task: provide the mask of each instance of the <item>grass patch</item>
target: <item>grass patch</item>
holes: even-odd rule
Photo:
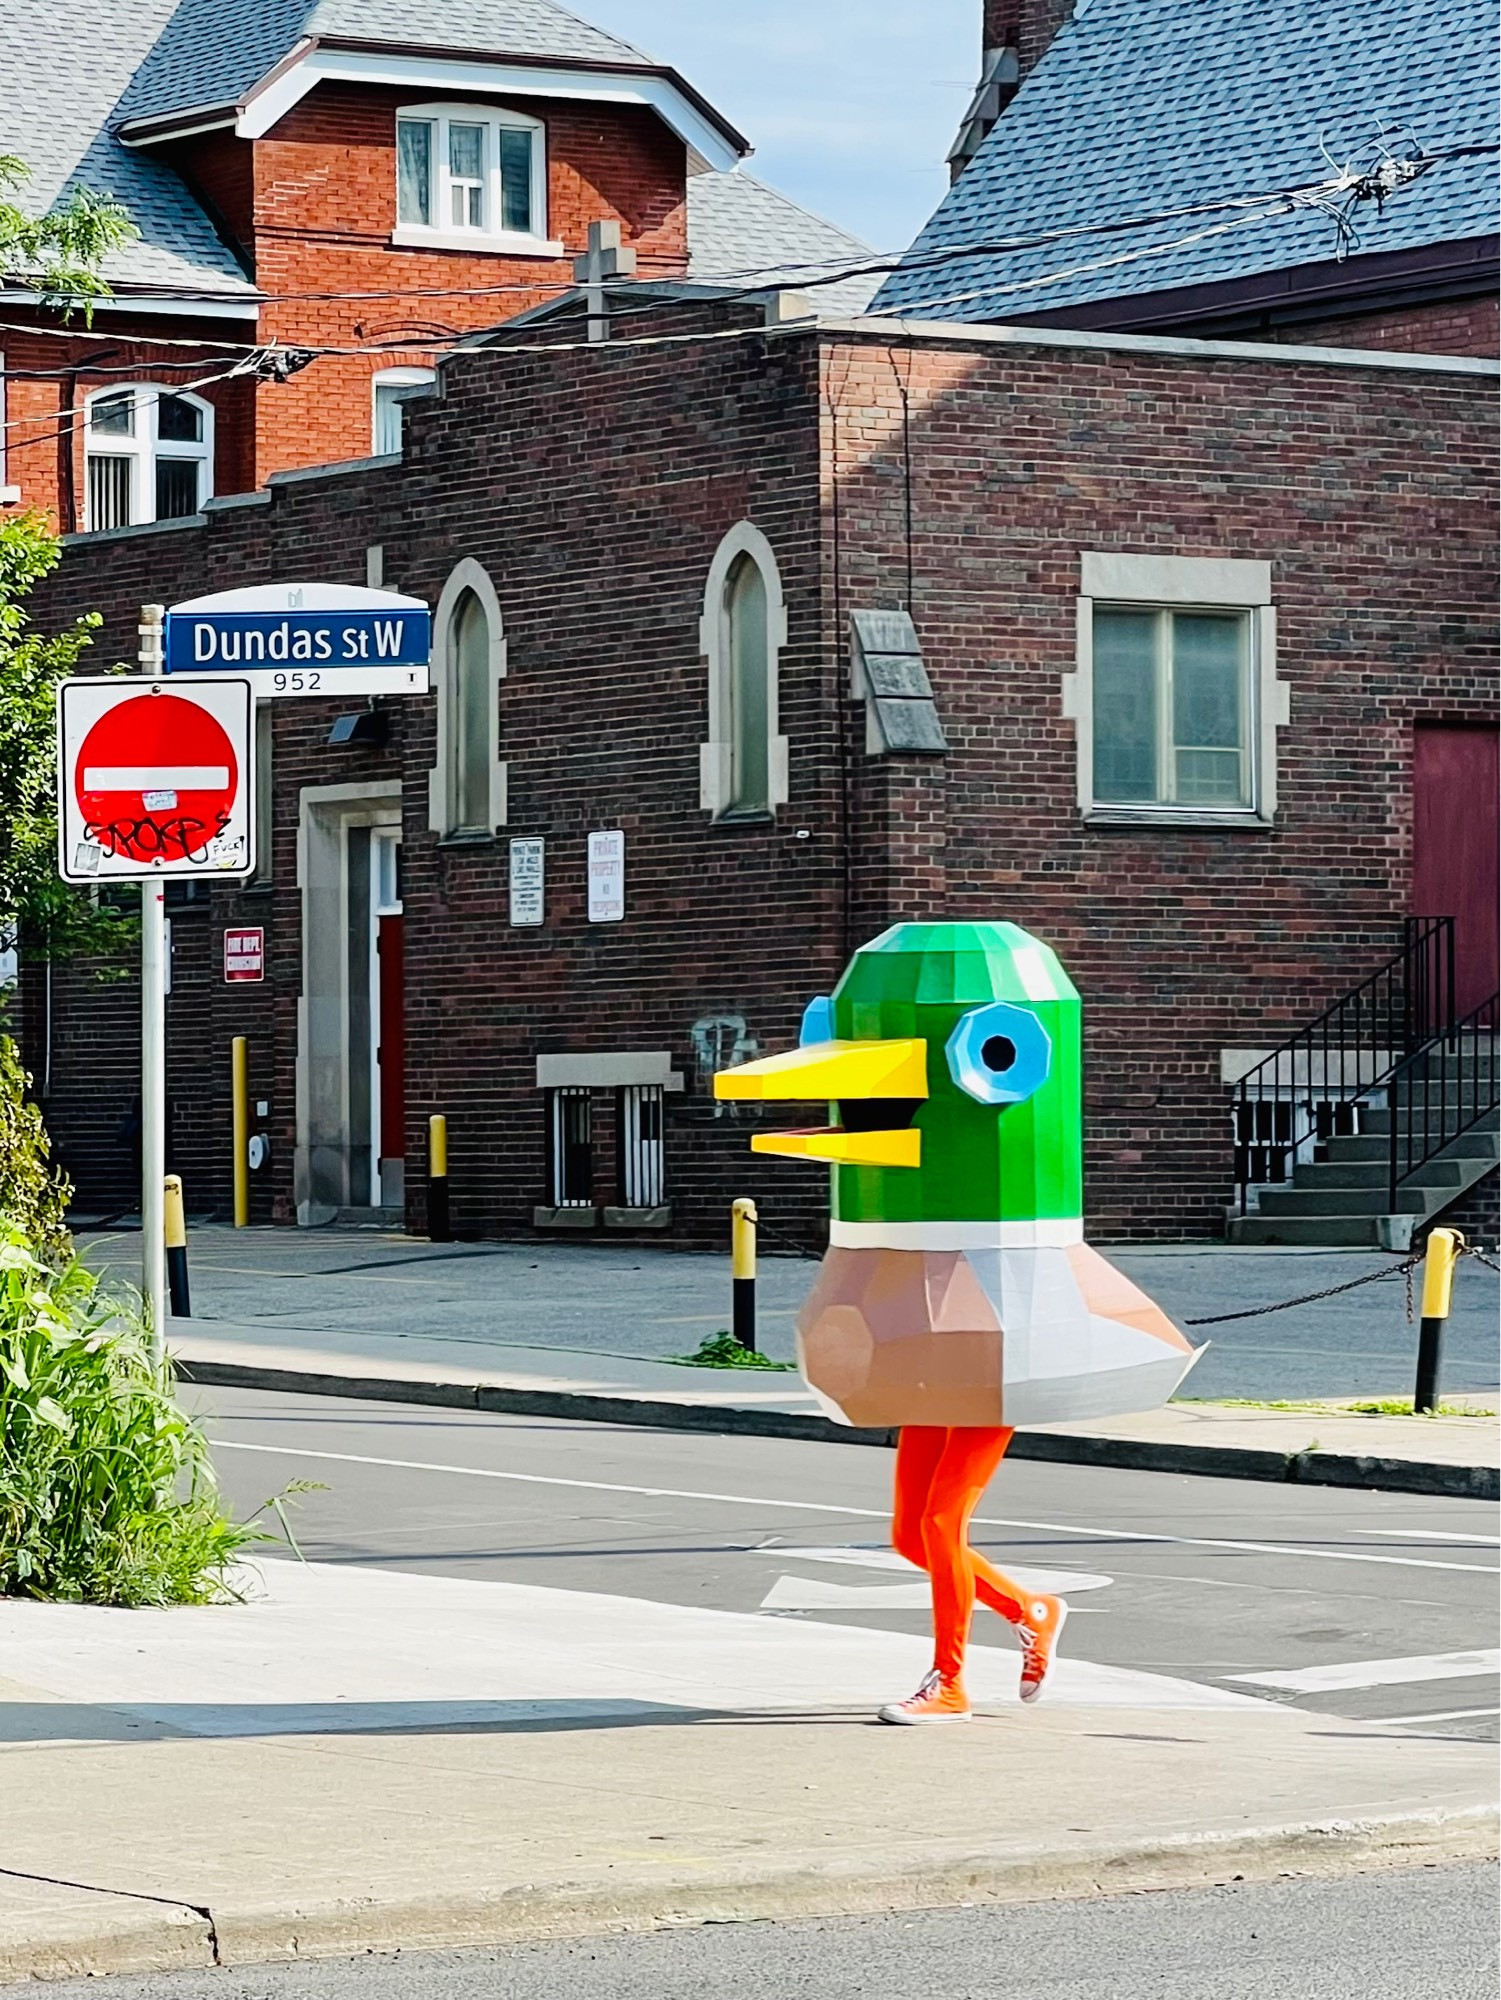
[[[704,1338],[694,1354],[667,1357],[671,1361],[680,1365],[724,1369],[755,1369],[794,1373],[797,1364],[773,1359],[759,1352],[743,1348],[729,1330],[722,1329]]]
[[[55,1264],[37,1256],[24,1229],[0,1221],[0,1595],[122,1606],[210,1603],[235,1597],[229,1572],[250,1545],[272,1538],[263,1527],[233,1520],[220,1503],[204,1434],[178,1402],[171,1364],[154,1362],[139,1313],[128,1303],[101,1295],[97,1280],[74,1256]]]

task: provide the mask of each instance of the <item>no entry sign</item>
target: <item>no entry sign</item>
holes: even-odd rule
[[[70,882],[165,877],[246,876],[254,869],[252,814],[254,783],[250,683],[216,677],[202,680],[79,679],[62,682],[58,689],[59,871]]]

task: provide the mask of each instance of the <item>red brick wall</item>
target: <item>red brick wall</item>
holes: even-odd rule
[[[819,1174],[749,1157],[741,1120],[716,1110],[695,1070],[694,1023],[731,1015],[766,1049],[791,1041],[803,1002],[835,979],[850,947],[898,916],[1012,917],[1056,943],[1086,997],[1089,1217],[1096,1236],[1213,1236],[1229,1188],[1229,1114],[1219,1050],[1270,1045],[1349,987],[1394,947],[1409,894],[1411,723],[1491,713],[1494,538],[1489,516],[1491,383],[1469,376],[1037,345],[885,342],[755,334],[696,345],[567,353],[475,352],[452,365],[446,399],[415,405],[403,467],[277,488],[271,506],[216,515],[206,530],[74,547],[44,606],[49,620],[91,601],[109,612],[105,647],[125,645],[139,598],[304,572],[359,581],[367,544],[384,546],[387,580],[432,600],[461,556],[487,565],[504,609],[510,661],[500,700],[511,834],[547,838],[548,924],[538,932],[508,927],[504,843],[442,847],[426,827],[434,704],[392,700],[390,749],[341,755],[326,749],[330,704],[289,702],[277,711],[276,888],[216,899],[203,950],[211,967],[224,923],[269,923],[272,981],[254,996],[208,977],[207,1014],[174,1028],[179,1068],[215,1107],[229,1034],[249,1032],[274,1097],[272,1187],[288,1212],[300,933],[294,865],[298,786],[400,774],[405,796],[409,1125],[448,1112],[457,1218],[467,1230],[522,1233],[543,1185],[543,1106],[532,1079],[537,1052],[666,1048],[691,1085],[668,1109],[669,1168],[680,1234],[712,1239],[732,1193],[754,1193],[781,1227],[817,1227]],[[1090,548],[1269,560],[1293,722],[1281,735],[1278,826],[1260,832],[1088,826],[1076,812],[1073,724],[1062,717],[1060,675],[1072,669],[1079,551]],[[708,721],[698,630],[707,567],[723,532],[749,517],[776,549],[790,622],[781,680],[793,796],[772,825],[712,827],[698,809],[698,752]],[[867,760],[862,709],[844,699],[849,611],[901,603],[910,598],[951,747],[947,759]],[[628,921],[608,928],[584,921],[585,835],[608,825],[627,832]],[[204,1116],[194,1177],[222,1190],[225,1153]],[[421,1221],[420,1157],[409,1175],[412,1220]]]
[[[1495,296],[1440,301],[1384,312],[1352,315],[1280,328],[1268,336],[1282,343],[1341,346],[1374,350],[1393,349],[1416,353],[1462,355],[1495,358],[1501,349],[1501,321]]]

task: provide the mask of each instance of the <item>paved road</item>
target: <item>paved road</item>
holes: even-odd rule
[[[294,1527],[307,1559],[627,1598],[649,1606],[689,1606],[883,1631],[927,1631],[926,1581],[892,1557],[885,1540],[891,1454],[869,1446],[710,1436],[202,1387],[187,1392],[208,1417],[222,1478],[235,1504],[247,1511],[293,1478],[325,1482],[295,1502]],[[1174,1686],[1204,1684],[1321,1713],[1472,1737],[1496,1734],[1495,1646],[1497,1515],[1486,1503],[1016,1461],[1002,1468],[978,1514],[975,1538],[1001,1564],[1056,1577],[1075,1605],[1068,1650],[1081,1661],[1158,1676],[1167,1706]],[[976,1643],[1009,1649],[1006,1628],[982,1611]],[[643,1608],[638,1638],[650,1653],[653,1620]]]
[[[1245,1883],[1209,1890],[986,1909],[963,1909],[833,1921],[713,1926],[647,1935],[475,1952],[381,1956],[242,1971],[72,1982],[45,1989],[57,2000],[420,2000],[1039,2000],[1314,2000],[1493,2000],[1495,1985],[1495,1869],[1469,1867],[1385,1872],[1339,1879]]]
[[[209,1228],[194,1231],[190,1251],[194,1310],[197,1316],[265,1326],[572,1348],[654,1357],[682,1354],[728,1322],[728,1260],[708,1255],[597,1246],[514,1244],[438,1246],[372,1232]],[[1195,1397],[1263,1398],[1411,1394],[1417,1333],[1405,1318],[1404,1284],[1391,1275],[1380,1282],[1291,1312],[1192,1330],[1212,1346],[1189,1380]],[[1307,1294],[1401,1261],[1375,1252],[1296,1252],[1138,1247],[1111,1255],[1177,1318],[1185,1321]],[[1466,1261],[1458,1272],[1443,1377],[1446,1390],[1494,1392],[1501,1383],[1495,1337],[1498,1281],[1480,1265]],[[793,1316],[811,1281],[811,1264],[793,1257],[767,1256],[761,1263],[761,1345],[779,1359],[793,1353]],[[138,1238],[126,1232],[83,1237],[91,1262],[133,1280],[139,1268]]]

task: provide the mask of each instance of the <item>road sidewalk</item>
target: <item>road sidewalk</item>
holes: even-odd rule
[[[882,1445],[893,1442],[893,1432],[852,1430],[829,1420],[796,1376],[771,1371],[703,1369],[639,1357],[475,1340],[356,1333],[204,1320],[173,1320],[168,1343],[185,1376],[204,1383],[496,1410],[538,1416]],[[1284,1480],[1493,1499],[1498,1495],[1501,1432],[1494,1417],[1411,1417],[1357,1414],[1336,1400],[1296,1408],[1244,1407],[1231,1403],[1177,1402],[1145,1415],[1080,1425],[1043,1427],[1019,1433],[1012,1449],[1017,1456],[1182,1473]]]
[[[1045,1702],[1025,1710],[1015,1700],[1016,1654],[977,1646],[970,1675],[982,1712],[967,1730],[882,1730],[870,1710],[926,1664],[924,1639],[548,1590],[268,1560],[250,1602],[222,1608],[128,1612],[12,1602],[5,1607],[9,1680],[0,1682],[0,1744],[8,1809],[0,1899],[0,1980],[19,1980],[625,1931],[666,1925],[1052,1897],[1488,1854],[1496,1844],[1491,1747],[1304,1713],[1230,1692],[1065,1661]]]

